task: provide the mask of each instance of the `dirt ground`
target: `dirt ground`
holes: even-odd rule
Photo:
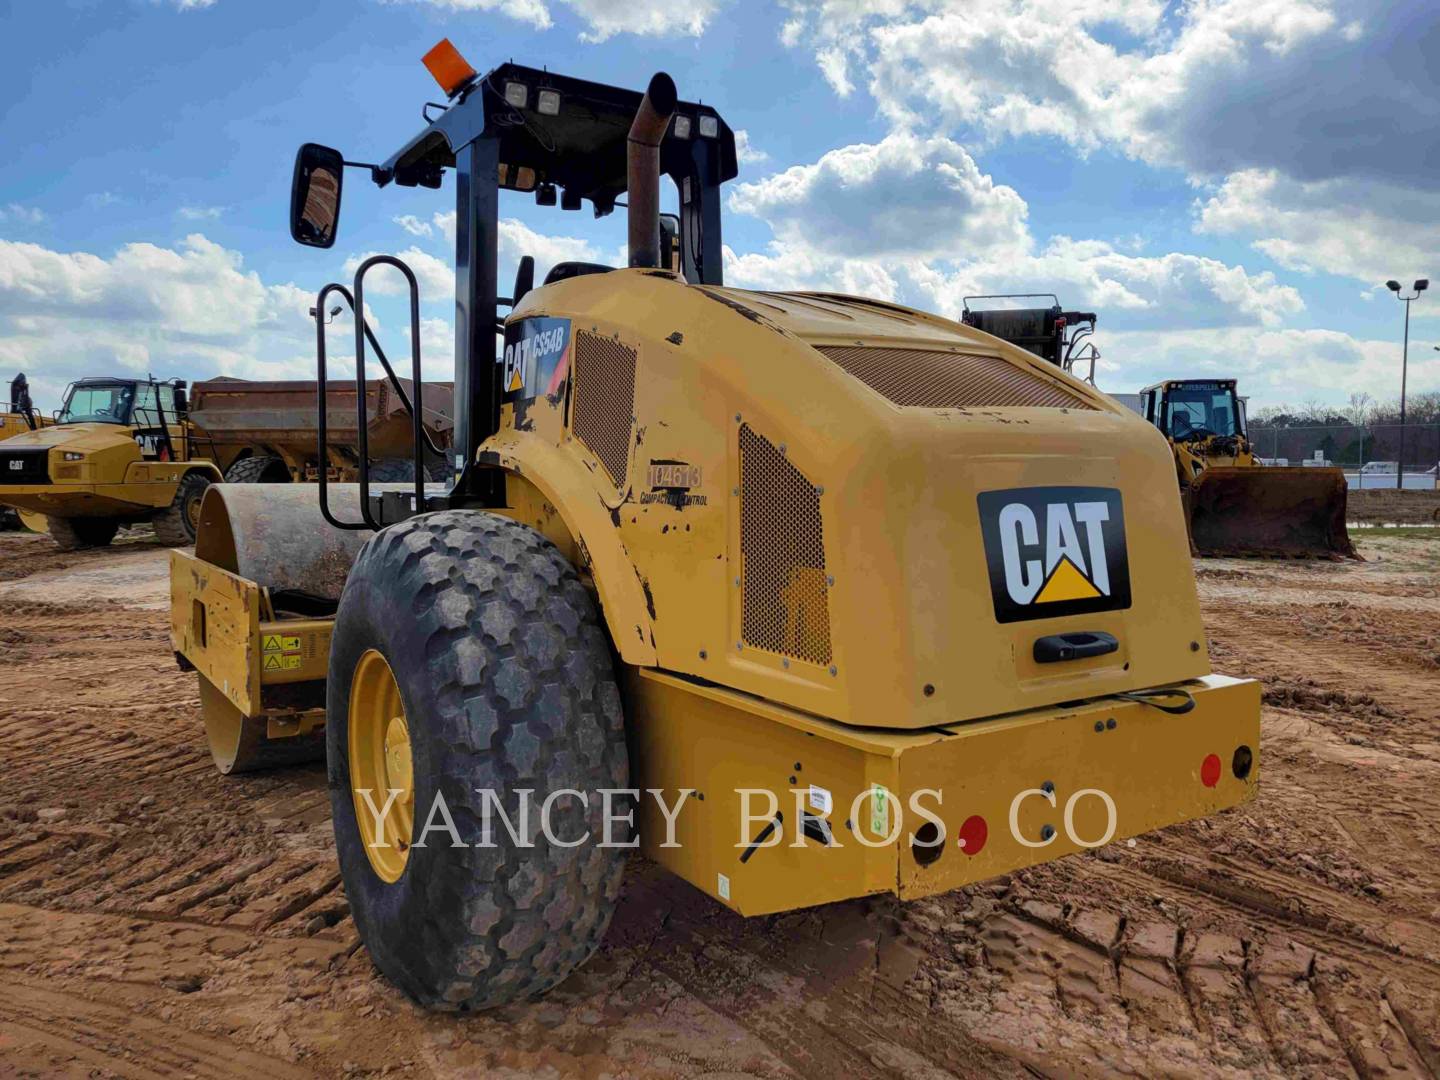
[[[0,1075],[296,1077],[345,1074],[583,1077],[1056,1076],[1435,1076],[1440,1073],[1440,847],[1429,838],[1440,807],[1440,529],[1363,532],[1364,563],[1197,562],[1215,667],[1265,682],[1260,799],[1241,810],[923,902],[865,900],[748,922],[638,859],[632,862],[620,912],[600,954],[547,999],[472,1018],[421,1014],[373,972],[348,916],[333,856],[323,770],[316,766],[238,780],[218,776],[205,748],[193,678],[177,671],[166,644],[165,553],[137,532],[108,551],[58,555],[43,537],[0,533]]]

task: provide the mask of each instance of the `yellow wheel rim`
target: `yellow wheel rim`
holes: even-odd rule
[[[192,531],[197,530],[200,520],[200,510],[204,492],[203,489],[187,501],[184,511]]]
[[[353,675],[348,714],[348,748],[351,789],[359,832],[374,872],[386,883],[396,882],[404,872],[412,839],[414,816],[413,768],[408,725],[396,680],[387,661],[377,650],[370,649],[362,655]]]

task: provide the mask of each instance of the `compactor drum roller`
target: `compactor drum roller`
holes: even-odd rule
[[[200,673],[217,762],[235,772],[292,748],[302,758],[323,734],[340,866],[356,923],[377,966],[418,1001],[435,1008],[480,1009],[544,992],[592,954],[610,921],[629,844],[742,915],[764,914],[879,892],[921,897],[1236,805],[1256,794],[1259,686],[1211,673],[1170,452],[1153,427],[1043,359],[967,325],[853,296],[730,290],[721,283],[721,185],[736,175],[733,133],[713,109],[678,99],[669,77],[655,76],[645,95],[507,63],[480,79],[445,42],[426,60],[452,99],[448,111],[370,175],[381,184],[436,186],[455,173],[457,236],[456,442],[446,482],[347,486],[221,485],[206,496],[195,556],[173,555],[172,633],[178,655]],[[497,187],[606,210],[628,200],[630,268],[561,264],[538,287],[525,260],[508,298],[496,290]],[[297,158],[291,233],[317,248],[334,243],[345,155],[309,144]],[[657,213],[659,175],[675,181],[680,216],[662,230]],[[351,294],[359,311],[369,266],[404,264],[383,255],[360,265]],[[364,379],[364,326],[357,326],[357,379]]]

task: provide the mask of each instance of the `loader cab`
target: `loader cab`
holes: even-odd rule
[[[426,127],[382,163],[359,165],[330,147],[302,145],[294,167],[290,213],[291,237],[303,245],[329,249],[339,232],[345,168],[364,168],[378,186],[439,188],[452,173],[455,215],[455,479],[444,505],[504,505],[503,477],[475,462],[479,446],[499,428],[503,393],[495,336],[504,329],[500,308],[513,308],[535,285],[533,259],[522,258],[516,280],[503,296],[497,277],[500,193],[533,199],[537,205],[575,212],[588,208],[599,219],[624,206],[629,224],[629,264],[674,273],[693,284],[722,285],[721,185],[738,174],[734,133],[712,106],[677,99],[670,77],[657,74],[645,94],[512,63],[478,74],[446,40],[423,59],[447,98],[423,107]],[[418,288],[412,272],[393,256],[377,256],[359,265],[351,291],[338,284],[325,286],[316,305],[320,377],[325,363],[322,319],[331,292],[363,311],[363,281],[368,270],[383,263],[401,270],[410,283],[412,323],[418,323]],[[357,381],[362,378],[366,348],[375,351],[393,385],[397,380],[363,320],[356,320]],[[568,262],[555,266],[540,286],[614,269],[600,264]],[[678,215],[659,215],[659,180],[671,181]],[[419,329],[411,325],[412,362],[418,374]],[[369,505],[368,477],[361,468],[362,507]],[[340,525],[329,513],[322,484],[321,503],[327,521]],[[415,505],[434,502],[416,486]],[[651,128],[638,140],[635,135],[647,116]]]
[[[1172,440],[1185,441],[1214,437],[1243,439],[1247,435],[1243,401],[1237,396],[1235,379],[1216,380],[1174,380],[1152,385],[1141,392],[1142,412],[1146,419]]]

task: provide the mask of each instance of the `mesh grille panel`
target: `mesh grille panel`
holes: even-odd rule
[[[998,357],[915,349],[838,346],[816,346],[820,351],[849,373],[897,405],[926,408],[997,407],[1094,408],[1062,386]]]
[[[575,337],[574,378],[571,425],[573,432],[600,460],[617,487],[623,486],[627,471],[634,402],[636,351],[617,341],[579,330]]]
[[[742,424],[739,435],[741,485],[742,639],[747,645],[821,665],[831,663],[831,648],[822,524],[818,489],[769,441]]]

